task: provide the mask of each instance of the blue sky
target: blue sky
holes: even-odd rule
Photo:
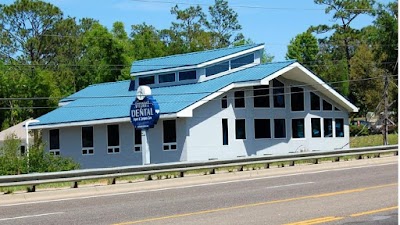
[[[251,39],[257,43],[265,43],[267,52],[271,55],[275,56],[274,61],[280,61],[285,60],[285,56],[288,44],[296,35],[305,31],[312,25],[329,24],[333,22],[330,15],[325,15],[324,6],[316,5],[313,0],[230,0],[229,5],[239,14],[239,22],[242,26],[242,32],[246,37]],[[45,0],[60,8],[63,11],[65,16],[69,16],[79,18],[87,17],[97,19],[102,24],[110,28],[115,21],[121,21],[125,24],[125,28],[129,35],[131,25],[145,22],[147,24],[152,25],[159,29],[169,28],[171,24],[175,19],[170,13],[170,8],[177,3],[182,9],[187,7],[191,4],[199,4],[205,9],[214,4],[214,0],[195,0],[191,1],[187,0]],[[361,16],[352,23],[356,29],[372,23],[373,18],[366,16]],[[11,4],[15,1],[9,0],[1,0],[6,4]],[[390,0],[384,0],[385,3]]]

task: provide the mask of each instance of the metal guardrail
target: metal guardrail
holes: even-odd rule
[[[163,164],[157,164],[142,166],[133,166],[93,169],[88,169],[58,172],[36,173],[28,174],[0,176],[0,187],[23,186],[21,185],[31,186],[30,191],[35,191],[35,186],[40,184],[66,182],[73,182],[73,187],[78,187],[78,182],[85,180],[100,179],[112,179],[111,184],[115,184],[117,178],[128,176],[144,175],[146,180],[151,180],[152,175],[164,173],[178,173],[180,178],[185,176],[185,172],[189,171],[206,169],[210,171],[210,174],[214,174],[217,169],[227,167],[239,167],[239,171],[243,169],[246,165],[263,164],[265,168],[269,168],[271,163],[288,162],[290,166],[294,166],[296,161],[313,160],[313,163],[318,164],[321,159],[326,158],[334,158],[334,161],[339,161],[340,157],[351,156],[355,156],[361,159],[365,155],[373,155],[378,158],[383,153],[393,153],[398,156],[398,145],[390,145],[388,146],[383,146],[356,148],[343,150],[325,151],[318,151],[298,153],[294,153],[286,155],[280,155],[258,156],[224,160],[217,160],[197,162],[182,162]]]

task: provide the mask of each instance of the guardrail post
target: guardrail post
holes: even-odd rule
[[[182,177],[180,178],[184,177],[184,171],[180,171],[179,173],[179,177]]]
[[[73,183],[71,187],[72,188],[78,188],[78,181],[77,181],[73,182]]]
[[[27,192],[35,192],[36,190],[36,185],[33,185],[27,188]]]
[[[289,165],[290,166],[295,166],[295,161],[294,160],[290,162]]]
[[[270,168],[270,164],[269,163],[265,163],[267,164],[264,164],[264,169],[269,169]]]
[[[116,179],[118,178],[115,177],[113,178],[111,178],[108,183],[109,185],[113,185],[116,184]]]
[[[145,181],[149,181],[152,180],[152,176],[150,173],[149,175],[145,175],[144,177]]]
[[[398,156],[398,151],[395,151],[394,154],[394,156]]]
[[[340,157],[335,157],[333,161],[334,162],[339,162],[340,161]]]
[[[359,160],[363,159],[363,155],[358,155],[358,157],[355,157]]]
[[[210,170],[210,174],[216,174],[216,169],[214,168]]]
[[[314,164],[319,164],[319,159],[315,159],[314,162]]]
[[[244,171],[244,166],[240,166],[238,169],[238,171]]]

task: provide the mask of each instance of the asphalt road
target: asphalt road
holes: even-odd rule
[[[105,194],[73,197],[58,196],[50,199],[31,201],[22,201],[13,203],[1,201],[0,196],[0,224],[111,224],[171,224],[175,225],[190,224],[286,224],[294,225],[305,224],[371,224],[398,224],[398,168],[397,157],[390,157],[396,160],[373,160],[363,164],[337,163],[333,166],[327,165],[315,165],[304,167],[280,168],[278,174],[272,169],[266,170],[258,175],[253,175],[243,178],[216,179],[219,175],[215,175],[214,181],[191,184],[186,183],[185,178],[173,179],[181,183],[174,186],[162,186],[162,182],[154,181],[148,182],[158,182],[157,188],[148,186],[146,190],[127,191],[136,184],[126,184],[125,191]],[[48,191],[49,195],[55,194]]]

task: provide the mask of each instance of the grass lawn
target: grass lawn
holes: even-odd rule
[[[361,136],[355,137],[350,137],[350,147],[352,148],[363,147],[372,146],[376,146],[383,145],[383,135],[380,134],[378,135]],[[388,141],[389,145],[390,145],[398,144],[398,134],[389,134],[388,137]]]

